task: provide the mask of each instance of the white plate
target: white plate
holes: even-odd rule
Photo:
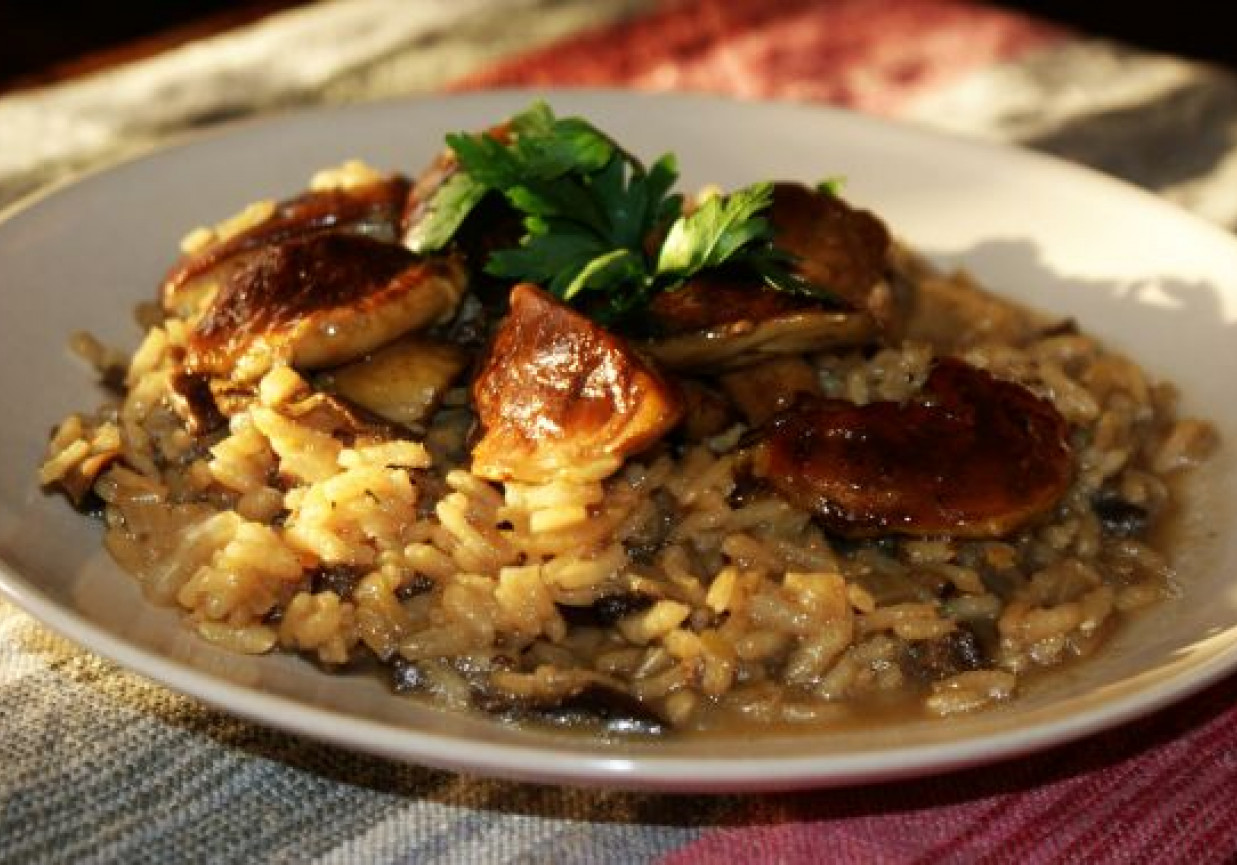
[[[173,611],[153,609],[101,550],[99,528],[35,486],[35,473],[49,428],[66,413],[93,406],[100,397],[64,346],[71,331],[88,329],[106,341],[133,347],[138,337],[129,309],[152,295],[186,228],[215,221],[254,199],[296,193],[314,169],[357,155],[379,166],[413,173],[439,148],[445,131],[480,128],[528,104],[529,93],[485,94],[312,112],[237,126],[86,178],[12,214],[0,226],[0,406],[0,587],[7,597],[74,641],[161,683],[262,723],[402,760],[505,777],[667,790],[753,790],[842,784],[942,771],[1022,753],[1095,732],[1170,703],[1237,668],[1237,535],[1227,531],[1237,492],[1230,449],[1208,470],[1210,485],[1182,565],[1181,597],[1133,624],[1102,654],[997,710],[957,720],[759,741],[666,741],[637,746],[526,732],[425,707],[392,696],[377,681],[331,677],[291,657],[246,658],[219,652],[182,629]],[[818,179],[844,174],[848,197],[878,211],[908,241],[946,263],[963,263],[993,287],[1045,309],[1067,313],[1183,388],[1185,409],[1212,416],[1230,442],[1237,428],[1232,382],[1237,380],[1237,240],[1143,193],[1085,170],[1015,150],[977,144],[837,111],[778,104],[738,104],[713,98],[577,91],[549,95],[559,113],[585,113],[644,157],[676,151],[687,188],[710,181],[733,185],[764,178]]]

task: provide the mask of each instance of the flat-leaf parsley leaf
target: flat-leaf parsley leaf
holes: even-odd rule
[[[583,118],[557,118],[547,105],[538,101],[492,132],[446,136],[459,168],[436,192],[421,223],[411,229],[405,241],[414,252],[425,253],[443,248],[486,194],[500,194],[522,219],[524,234],[518,247],[493,251],[485,265],[486,272],[505,279],[538,283],[563,300],[576,301],[586,294],[589,313],[606,322],[619,319],[647,303],[654,294],[676,288],[701,271],[726,265],[742,266],[775,289],[827,297],[824,289],[807,284],[790,269],[791,256],[773,246],[771,225],[762,215],[773,203],[773,184],[757,183],[731,193],[708,198],[689,214],[682,213],[682,196],[671,192],[679,175],[674,155],[663,155],[648,168]]]

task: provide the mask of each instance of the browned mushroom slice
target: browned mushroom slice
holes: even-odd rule
[[[562,677],[566,682],[557,692],[528,697],[513,697],[493,688],[474,694],[474,704],[490,714],[517,719],[539,721],[553,727],[577,730],[597,729],[608,734],[643,736],[660,736],[668,731],[670,724],[657,710],[627,693],[604,682],[574,681],[567,682],[567,677]]]
[[[675,381],[683,401],[683,415],[677,431],[688,441],[700,441],[720,434],[733,426],[739,420],[732,404],[723,393],[696,379],[686,378]]]
[[[446,391],[467,367],[469,360],[467,352],[459,346],[419,335],[402,338],[355,362],[323,373],[317,380],[318,385],[345,398],[394,423],[409,425],[421,422],[436,409]]]
[[[903,649],[900,665],[905,674],[918,682],[936,682],[967,671],[981,669],[992,662],[975,629],[965,624],[958,624],[952,632],[931,639],[908,641]]]
[[[941,352],[960,353],[975,346],[995,343],[1022,347],[1049,328],[1063,324],[1060,320],[1020,306],[1007,298],[994,295],[979,285],[965,272],[943,273],[915,254],[903,248],[895,248],[895,268],[900,277],[914,284],[916,293],[913,311],[907,316],[905,339],[929,343]]]
[[[215,406],[225,419],[229,419],[249,408],[257,398],[257,382],[241,382],[226,378],[214,378],[204,374],[192,373],[182,370],[178,375],[208,382],[209,392]],[[172,405],[186,422],[187,428],[190,421],[188,415],[179,411],[177,398],[173,397]]]
[[[571,605],[563,603],[556,604],[556,609],[570,627],[585,627],[606,628],[615,626],[623,617],[646,610],[654,605],[659,599],[657,595],[634,589],[603,594],[587,605]]]
[[[871,343],[876,334],[871,321],[864,316],[853,313],[806,310],[801,312],[763,321],[744,320],[705,331],[649,341],[641,344],[641,348],[665,367],[688,372],[736,368],[760,362],[774,356],[851,348]]]
[[[835,300],[828,304],[813,298],[775,291],[741,275],[711,273],[693,279],[679,289],[656,296],[649,306],[645,323],[652,336],[644,348],[667,368],[688,370],[733,368],[758,363],[772,356],[848,348],[897,339],[910,303],[903,283],[890,277],[890,238],[883,224],[872,214],[852,208],[836,196],[791,184],[776,184],[770,215],[777,245],[796,257],[793,268],[801,278],[828,291]]]
[[[775,244],[796,257],[795,270],[808,282],[823,287],[859,313],[867,314],[881,333],[892,335],[901,327],[902,310],[887,280],[890,264],[891,238],[883,222],[870,212],[853,208],[837,195],[796,184],[777,183],[769,216],[774,229]]]
[[[407,179],[395,177],[381,182],[359,187],[308,192],[276,206],[269,216],[237,234],[209,243],[201,249],[186,256],[172,268],[161,286],[161,300],[165,310],[182,317],[188,317],[197,311],[201,301],[252,253],[265,247],[324,233],[347,233],[392,243],[399,241],[399,220],[409,186]]]
[[[872,341],[876,331],[870,317],[849,311],[824,309],[818,302],[729,277],[712,274],[696,278],[678,290],[657,295],[648,306],[648,317],[656,336],[641,347],[665,367],[686,371],[727,369],[759,362],[770,357],[861,345]]]
[[[207,435],[227,426],[227,416],[220,408],[211,387],[211,380],[209,376],[180,369],[173,373],[169,379],[169,401],[172,408],[185,423],[187,431],[195,437]]]
[[[1000,380],[957,359],[941,359],[936,363],[918,399],[906,403],[880,402],[859,406],[839,400],[805,399],[771,421],[757,459],[757,470],[790,501],[815,513],[825,526],[842,535],[860,537],[888,533],[995,537],[1010,533],[1052,508],[1068,488],[1071,475],[1066,423],[1053,406],[1018,384]]]
[[[776,414],[788,408],[802,395],[821,395],[818,372],[800,356],[787,355],[728,372],[719,377],[722,387],[752,425],[760,425]]]
[[[670,384],[623,341],[534,286],[523,283],[512,289],[509,314],[500,327],[473,385],[474,402],[484,434],[473,450],[473,472],[489,479],[539,483],[559,479],[598,479],[617,470],[625,457],[649,446],[676,424],[682,412],[681,401]]]
[[[280,407],[281,413],[305,426],[334,437],[349,446],[365,443],[389,441],[406,437],[406,430],[369,411],[365,407],[356,405],[337,395],[320,392],[314,392],[297,401]]]
[[[458,262],[449,258],[419,259],[401,246],[347,234],[325,234],[267,247],[253,254],[222,285],[195,326],[187,344],[186,368],[196,372],[230,376],[235,370],[240,378],[251,378],[279,360],[307,370],[347,363],[404,333],[440,324],[452,315],[464,291],[465,275]]]
[[[94,484],[105,471],[121,460],[122,454],[120,447],[116,447],[89,455],[66,472],[56,482],[78,510],[93,512],[96,508],[90,505],[93,498],[95,505],[102,505],[94,494]]]

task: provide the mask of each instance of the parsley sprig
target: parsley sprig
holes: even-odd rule
[[[772,203],[772,183],[756,183],[726,195],[711,196],[690,213],[684,213],[682,196],[671,191],[679,176],[675,156],[666,153],[647,167],[582,118],[557,118],[546,104],[539,101],[509,120],[502,132],[446,136],[460,168],[433,196],[426,216],[405,239],[414,252],[433,252],[445,246],[486,193],[499,193],[520,216],[525,232],[518,247],[494,251],[485,265],[486,272],[497,277],[538,283],[563,300],[587,303],[590,313],[605,321],[617,320],[646,304],[657,293],[674,289],[704,270],[724,265],[745,267],[775,289],[829,298],[825,289],[806,282],[791,269],[791,257],[773,245],[771,226],[763,214]]]

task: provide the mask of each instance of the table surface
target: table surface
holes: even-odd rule
[[[70,644],[0,600],[0,862],[118,861],[461,862],[502,861],[1013,861],[1232,861],[1237,850],[1237,679],[1228,679],[1179,705],[1100,736],[992,767],[896,784],[782,795],[662,796],[536,786],[473,778],[362,756],[246,723],[164,690]],[[1128,48],[967,0],[512,0],[336,0],[299,8],[102,73],[0,97],[0,209],[52,183],[226,119],[317,105],[508,85],[600,85],[828,103],[1054,153],[1142,185],[1230,229],[1237,228],[1237,79],[1220,69]]]

